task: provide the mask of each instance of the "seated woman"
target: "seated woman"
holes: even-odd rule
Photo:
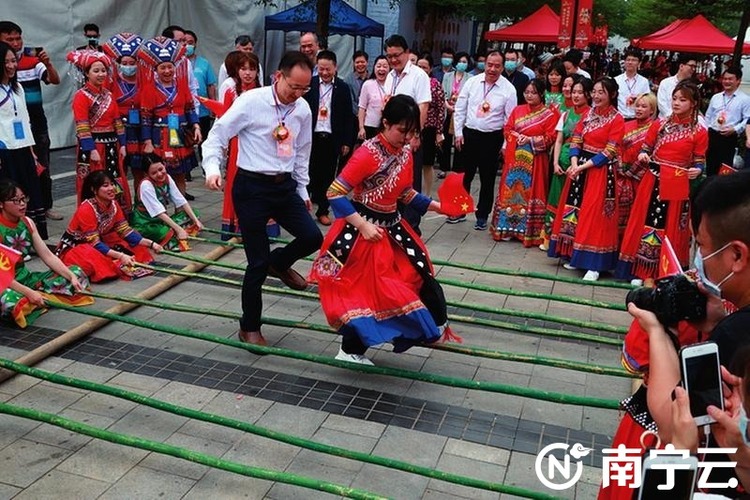
[[[79,266],[73,266],[69,269],[48,248],[41,238],[33,221],[25,215],[29,199],[15,182],[5,179],[0,181],[0,236],[2,243],[21,254],[15,265],[15,276],[9,287],[0,296],[0,318],[13,321],[23,329],[45,311],[44,300],[57,301],[65,304],[79,306],[88,305],[94,302],[92,298],[76,294],[88,287],[88,279]],[[28,271],[23,260],[32,248],[50,270],[39,272]]]
[[[56,253],[66,265],[79,265],[94,283],[113,278],[132,279],[152,274],[150,270],[135,266],[135,262],[150,263],[154,260],[148,248],[158,253],[164,249],[153,240],[145,238],[130,227],[121,209],[115,200],[116,192],[116,185],[111,175],[106,171],[96,171],[89,174],[84,181],[82,192],[83,201],[76,211],[57,248]]]
[[[342,346],[335,359],[369,365],[373,363],[364,355],[368,347],[392,341],[395,352],[402,352],[419,343],[436,341],[447,328],[447,312],[443,290],[434,278],[434,271],[426,248],[421,239],[408,224],[402,221],[397,206],[397,201],[409,204],[420,213],[441,210],[441,204],[412,189],[412,154],[407,145],[419,131],[419,109],[411,96],[397,95],[388,100],[382,114],[382,130],[376,137],[364,142],[329,188],[327,194],[337,219],[324,240],[319,256],[313,264],[310,278],[318,283],[322,308],[329,323],[343,335]],[[347,198],[348,192],[353,192],[352,201]]]
[[[163,247],[175,251],[188,250],[187,240],[189,233],[196,234],[204,227],[185,198],[180,192],[171,176],[167,174],[165,166],[159,157],[154,154],[147,154],[142,156],[142,166],[146,174],[140,185],[136,195],[136,202],[132,216],[133,228],[144,237],[157,242]],[[171,217],[166,211],[171,202],[175,208],[175,212]]]

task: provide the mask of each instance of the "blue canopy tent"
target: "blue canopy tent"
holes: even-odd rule
[[[329,34],[334,35],[353,35],[356,47],[356,37],[384,37],[385,26],[365,16],[352,7],[343,0],[331,0],[330,5]],[[317,24],[317,0],[307,0],[294,7],[265,17],[265,26],[264,61],[265,59],[265,48],[267,44],[267,32],[270,30],[310,32],[316,32]]]

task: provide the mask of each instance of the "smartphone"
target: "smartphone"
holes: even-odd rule
[[[637,496],[637,500],[692,500],[697,476],[698,458],[694,456],[683,457],[679,456],[657,456],[644,459],[642,474],[642,483]],[[674,478],[674,486],[669,489],[659,489],[659,487],[667,485],[668,471]]]
[[[712,341],[683,347],[680,351],[680,364],[682,376],[682,384],[688,395],[690,402],[690,409],[697,426],[714,423],[714,419],[707,413],[707,406],[713,405],[723,410],[723,395],[718,348]]]
[[[36,57],[43,51],[43,47],[24,47],[23,51],[24,55],[32,57]]]

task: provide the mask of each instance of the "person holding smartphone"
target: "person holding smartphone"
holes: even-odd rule
[[[696,325],[703,340],[707,338],[717,344],[720,364],[736,375],[742,375],[744,368],[738,361],[737,353],[750,344],[750,172],[740,172],[729,176],[717,176],[706,181],[692,199],[693,231],[697,246],[694,264],[701,279],[699,287],[708,299],[706,320]],[[652,312],[640,309],[631,303],[628,309],[648,335],[650,367],[648,398],[648,409],[658,426],[659,435],[663,443],[672,442],[674,428],[673,419],[672,392],[681,380],[679,361],[673,341]],[[728,314],[721,299],[733,304],[738,310]],[[722,461],[721,457],[710,457],[705,460]],[[712,474],[711,479],[724,481]],[[727,494],[723,489],[720,493]]]

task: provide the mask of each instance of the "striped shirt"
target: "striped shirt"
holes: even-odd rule
[[[48,83],[46,66],[35,56],[28,56],[23,53],[18,62],[17,75],[18,82],[21,84],[24,90],[27,107],[32,129],[35,133],[46,133],[48,128],[43,106],[41,82]]]

